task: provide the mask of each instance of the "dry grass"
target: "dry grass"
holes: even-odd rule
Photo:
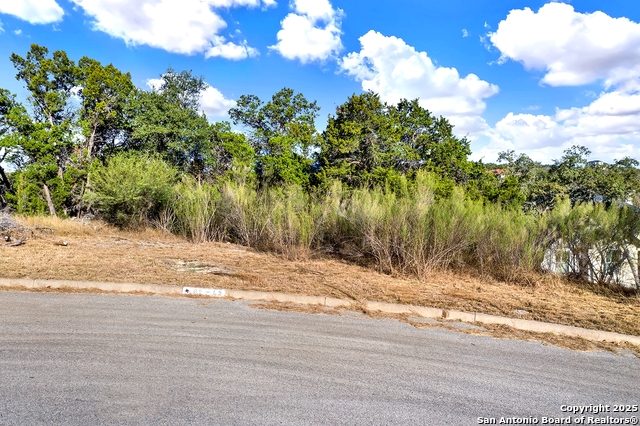
[[[259,302],[250,304],[249,306],[257,309],[274,310],[286,312],[294,312],[314,314],[322,314],[340,316],[342,312],[333,308],[316,305],[303,305],[299,304],[270,301],[271,302]]]
[[[570,283],[551,276],[540,276],[528,286],[515,285],[475,276],[464,271],[432,273],[422,281],[384,274],[340,260],[322,257],[296,261],[230,244],[220,243],[193,244],[170,234],[150,229],[138,232],[121,231],[98,222],[87,223],[51,218],[27,218],[21,220],[26,227],[22,232],[28,239],[24,245],[17,247],[0,246],[0,266],[3,277],[150,283],[292,293],[310,295],[410,304],[531,319],[635,335],[640,335],[640,296],[606,288]],[[529,315],[519,316],[513,310],[527,310]],[[68,246],[56,245],[67,240]]]

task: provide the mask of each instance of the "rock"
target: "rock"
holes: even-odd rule
[[[10,216],[2,213],[0,213],[0,231],[5,231],[13,229],[22,228],[22,225],[17,220]]]
[[[9,216],[15,213],[15,209],[13,209],[10,205],[9,207],[8,205],[1,209],[0,210],[0,215],[5,215]]]
[[[95,216],[93,214],[89,213],[82,217],[82,222],[87,223],[95,219]]]

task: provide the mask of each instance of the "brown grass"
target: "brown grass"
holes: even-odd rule
[[[433,273],[421,281],[404,277],[387,275],[337,259],[319,256],[305,260],[286,260],[277,255],[262,253],[237,245],[221,243],[193,244],[170,234],[150,229],[137,232],[121,231],[99,222],[83,222],[48,218],[24,218],[22,235],[28,238],[23,246],[14,247],[0,246],[0,274],[7,278],[58,279],[148,283],[280,292],[346,298],[356,301],[367,300],[418,305],[530,319],[636,335],[640,335],[640,296],[607,288],[568,282],[555,277],[541,275],[528,286],[510,284],[476,276],[464,271]],[[529,315],[519,316],[513,310],[527,310]],[[56,245],[67,240],[68,246]]]
[[[274,310],[288,312],[294,312],[314,314],[319,314],[334,315],[338,316],[342,315],[340,311],[333,308],[316,305],[304,305],[292,303],[271,301],[267,302],[259,302],[250,304],[249,306],[257,309]]]

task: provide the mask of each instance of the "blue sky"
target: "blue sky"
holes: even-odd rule
[[[211,120],[222,120],[240,94],[254,94],[266,99],[283,87],[290,87],[317,101],[322,109],[317,124],[322,131],[328,115],[351,94],[374,89],[386,102],[419,98],[422,105],[437,115],[444,115],[454,124],[456,134],[470,138],[474,158],[494,162],[499,152],[511,149],[545,163],[561,156],[564,149],[576,144],[588,146],[594,159],[609,161],[627,156],[640,159],[640,3],[628,0],[551,2],[515,0],[398,0],[394,1],[294,0],[3,0],[0,4],[0,86],[15,92],[23,100],[27,97],[8,58],[13,52],[24,56],[33,42],[53,50],[63,49],[75,60],[85,55],[132,73],[134,84],[147,89],[169,66],[204,76],[209,85],[201,105]]]

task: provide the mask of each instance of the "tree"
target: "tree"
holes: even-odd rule
[[[51,214],[56,216],[56,209],[60,208],[67,209],[65,195],[76,182],[65,181],[65,174],[69,178],[78,174],[73,169],[66,173],[74,147],[74,112],[69,101],[78,82],[78,70],[74,62],[69,59],[64,51],[56,51],[50,58],[48,49],[32,43],[30,50],[24,58],[14,53],[10,58],[17,71],[16,79],[23,81],[28,91],[32,114],[28,114],[25,108],[15,103],[4,118],[5,122],[10,123],[11,130],[12,160],[23,168],[16,176],[23,194],[16,194],[19,200],[18,207],[28,212],[39,211],[40,201],[30,198],[41,191]]]
[[[322,136],[321,143],[321,149],[318,155],[318,163],[320,170],[320,180],[327,182],[336,178],[353,187],[367,186],[373,183],[375,175],[384,175],[386,171],[393,171],[398,161],[396,150],[393,141],[399,139],[399,125],[394,126],[390,118],[387,105],[382,103],[378,95],[370,92],[360,95],[353,95],[343,104],[337,107],[335,117],[329,116],[327,127]],[[407,163],[398,165],[404,168],[413,166],[413,161],[418,160],[417,156],[403,156]]]
[[[211,136],[213,141],[212,164],[211,172],[212,176],[220,178],[227,178],[238,182],[249,183],[253,183],[255,176],[254,171],[256,158],[254,150],[243,134],[231,130],[231,126],[229,122],[219,122],[211,124]]]
[[[511,180],[517,184],[521,191],[525,210],[530,210],[535,209],[541,211],[551,208],[555,205],[556,200],[563,197],[565,193],[565,188],[561,185],[550,180],[547,169],[540,163],[534,161],[525,154],[516,155],[514,150],[507,150],[509,151],[500,152],[498,158],[498,163],[505,163],[504,167],[506,174],[505,182]]]
[[[631,198],[640,191],[640,172],[638,168],[638,162],[628,157],[610,164],[598,161],[588,162],[590,151],[584,146],[574,146],[564,151],[564,156],[560,160],[556,160],[549,170],[549,177],[550,181],[562,186],[573,203],[580,202],[603,202],[608,206],[625,202]]]
[[[86,154],[87,159],[91,160],[94,156],[104,154],[103,150],[108,146],[112,152],[118,143],[124,141],[127,128],[127,121],[124,111],[129,97],[134,89],[130,74],[121,72],[111,64],[104,66],[97,61],[85,56],[78,62],[80,87],[78,95],[81,101],[81,107],[79,113],[79,123],[86,141],[83,150]]]
[[[18,126],[18,119],[26,116],[26,112],[22,106],[15,100],[15,96],[5,89],[0,89],[0,197],[0,206],[7,205],[6,193],[12,191],[12,185],[8,178],[5,169],[1,166],[5,160],[13,161],[17,151],[18,142],[16,131]]]
[[[235,106],[228,112],[234,124],[241,124],[249,130],[247,137],[256,155],[256,173],[260,184],[268,186],[293,183],[308,187],[312,161],[311,153],[316,141],[315,122],[319,109],[315,101],[310,103],[301,93],[296,94],[292,89],[284,88],[272,96],[272,100],[264,104],[256,95],[242,95]]]
[[[323,134],[321,149],[318,158],[321,180],[338,179],[352,186],[371,186],[395,179],[401,174],[410,174],[421,168],[438,173],[442,177],[458,183],[467,183],[473,165],[466,159],[470,152],[468,140],[456,138],[452,132],[452,127],[446,119],[433,117],[429,111],[421,107],[417,99],[410,101],[403,99],[396,106],[381,102],[379,95],[372,92],[350,96],[348,101],[338,107],[335,116],[329,116],[327,128]]]
[[[128,141],[124,144],[124,148],[158,154],[183,171],[191,173],[200,181],[205,173],[213,164],[214,160],[212,156],[214,150],[212,130],[205,115],[199,111],[200,96],[207,86],[202,77],[194,77],[189,71],[176,72],[170,68],[161,77],[161,82],[159,86],[150,91],[137,89],[128,103],[126,113],[130,118],[130,136]]]
[[[123,114],[125,105],[133,87],[129,74],[124,74],[111,65],[103,66],[98,62],[85,56],[77,64],[68,58],[64,51],[56,51],[51,55],[46,47],[33,44],[25,57],[12,53],[11,60],[17,71],[16,79],[23,81],[29,93],[28,100],[31,107],[29,111],[20,104],[5,90],[0,96],[0,119],[3,128],[0,145],[3,149],[2,158],[12,162],[17,170],[14,174],[14,193],[8,195],[21,213],[39,213],[45,205],[51,215],[56,215],[61,208],[66,214],[80,207],[86,180],[86,168],[95,155],[104,156],[104,148],[108,145],[113,148],[126,131],[126,120]]]

